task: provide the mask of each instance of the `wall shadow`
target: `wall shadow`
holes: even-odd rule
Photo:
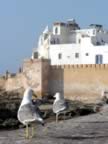
[[[48,85],[49,89],[49,94],[52,95],[53,95],[57,92],[60,92],[64,97],[64,69],[60,66],[56,67],[51,67],[50,70],[49,83],[49,87]]]

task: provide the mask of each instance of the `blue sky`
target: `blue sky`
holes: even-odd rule
[[[11,72],[17,72],[18,68],[23,64],[23,60],[24,58],[28,58],[31,56],[32,50],[37,45],[37,41],[40,34],[44,29],[46,25],[51,25],[55,21],[66,21],[66,20],[71,18],[75,18],[77,22],[83,28],[88,26],[89,24],[94,23],[105,25],[104,26],[107,30],[108,28],[108,0],[0,0],[0,74],[4,74],[7,69]]]

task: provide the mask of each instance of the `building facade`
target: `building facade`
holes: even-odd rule
[[[51,30],[47,27],[45,29],[41,35],[40,35],[37,48],[33,50],[32,56],[33,60],[35,58],[41,58],[50,59],[51,61],[51,65],[58,65],[77,64],[108,64],[108,31],[104,29],[102,25],[95,24],[91,24],[88,28],[84,29],[80,29],[79,25],[78,25],[74,19],[71,19],[66,22],[67,23],[61,22],[55,22]]]

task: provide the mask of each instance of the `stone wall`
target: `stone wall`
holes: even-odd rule
[[[54,93],[58,91],[64,94],[64,69],[63,69],[59,66],[50,66],[50,70],[49,81],[49,93],[52,95],[56,94]]]
[[[34,92],[35,90],[38,96],[39,94],[40,96],[46,93],[48,93],[48,82],[49,70],[50,62],[49,60],[41,59],[35,59],[33,60],[25,60],[23,66],[23,75],[26,79],[26,83],[24,83],[25,88],[26,87],[29,86],[33,88]]]
[[[42,60],[37,59],[31,60],[33,59],[27,59],[25,60],[24,60],[22,68],[22,72],[17,74],[14,76],[9,76],[5,81],[5,86],[4,86],[6,90],[6,91],[10,91],[22,88],[24,88],[24,89],[28,87],[29,86],[35,91],[38,96],[41,96],[47,93],[48,93],[48,82],[49,70],[50,62],[49,60],[45,60],[41,59]]]
[[[1,76],[0,79],[0,89],[4,89],[5,88],[6,80],[4,76]]]
[[[0,87],[2,87],[6,89],[6,91],[10,91],[22,88],[24,88],[24,89],[29,86],[32,87],[38,96],[43,96],[47,94],[53,95],[58,91],[60,91],[63,95],[64,93],[65,98],[75,100],[79,100],[87,102],[96,102],[96,100],[100,99],[102,90],[107,89],[108,89],[108,65],[71,65],[55,66],[51,66],[49,60],[37,59],[32,60],[30,59],[26,59],[28,60],[24,60],[24,61],[21,74],[19,73],[12,77],[11,76],[9,77],[5,80],[4,78],[0,78]]]
[[[25,79],[22,73],[20,74],[16,74],[16,76],[12,77],[14,76],[10,77],[12,76],[8,77],[5,81],[7,81],[5,83],[5,87],[3,87],[7,90],[5,91],[11,91],[25,87],[24,86],[24,84],[23,84],[25,80]]]
[[[65,98],[76,100],[79,100],[87,102],[96,102],[99,98],[100,100],[102,90],[107,89],[108,89],[108,65],[66,65],[62,66],[51,66],[50,73],[50,82],[49,87],[50,93],[54,94],[57,91],[62,91],[62,93],[64,93]]]

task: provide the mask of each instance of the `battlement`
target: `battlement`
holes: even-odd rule
[[[53,69],[71,69],[69,68],[74,69],[85,68],[89,68],[98,69],[96,68],[101,69],[107,69],[108,68],[108,64],[75,64],[77,65],[73,64],[75,65],[51,65],[50,68]]]
[[[31,86],[38,96],[43,96],[46,94],[54,95],[55,93],[59,91],[59,92],[63,93],[65,98],[75,100],[75,99],[88,102],[94,102],[98,99],[99,99],[101,95],[101,91],[105,89],[108,89],[108,64],[89,64],[81,65],[83,64],[77,65],[52,65],[50,64],[50,60],[46,59],[26,59],[23,64],[21,73],[20,73],[13,77],[8,77],[8,78],[5,83],[5,86],[7,90],[17,89],[21,87],[26,88],[27,86]]]

